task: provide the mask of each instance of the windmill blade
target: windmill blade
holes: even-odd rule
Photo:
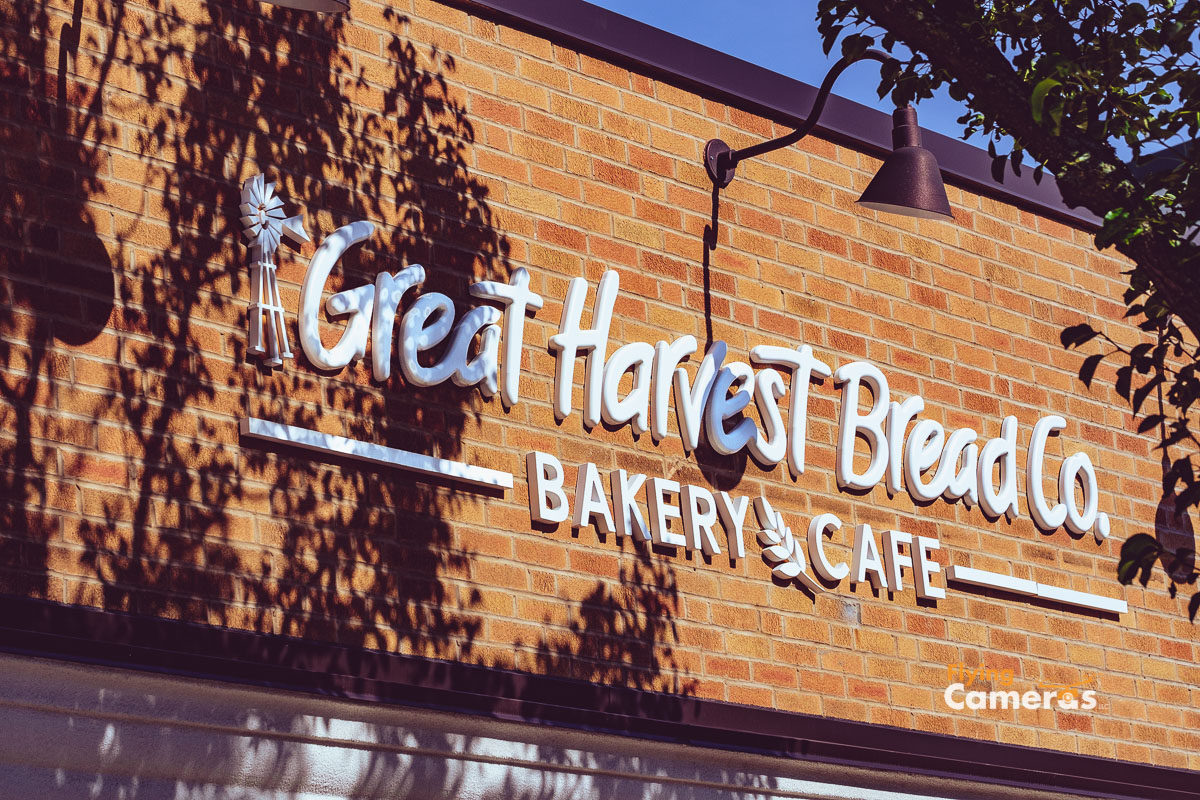
[[[265,204],[265,208],[268,210],[282,208],[284,201],[277,195],[271,195],[269,200]]]
[[[248,202],[257,206],[262,202],[264,177],[261,173],[247,180],[244,191],[248,196]]]
[[[303,214],[298,214],[282,221],[282,233],[286,236],[293,242],[297,244],[310,241],[310,239],[303,227]]]

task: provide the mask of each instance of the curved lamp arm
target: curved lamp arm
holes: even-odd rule
[[[869,49],[858,55],[842,57],[828,72],[820,87],[812,109],[803,123],[794,131],[781,137],[738,150],[733,150],[719,138],[706,142],[704,154],[706,170],[715,185],[722,189],[733,180],[737,163],[793,144],[806,136],[815,128],[835,81],[848,66],[862,60],[874,60],[882,63],[897,60],[885,52],[875,49]]]

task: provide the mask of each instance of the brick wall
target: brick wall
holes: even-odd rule
[[[1087,233],[952,186],[953,223],[881,217],[853,206],[878,162],[820,138],[745,164],[721,198],[716,249],[703,246],[713,204],[699,151],[715,135],[737,146],[784,132],[779,125],[664,82],[437,2],[355,3],[349,16],[321,19],[254,4],[2,0],[0,153],[6,186],[0,198],[0,453],[4,524],[0,537],[0,591],[699,696],[1150,763],[1200,767],[1194,638],[1184,596],[1171,600],[1158,570],[1148,589],[1116,587],[1116,554],[1127,535],[1155,529],[1162,468],[1151,437],[1141,436],[1106,363],[1088,390],[1076,376],[1084,356],[1058,343],[1063,327],[1089,320],[1119,344],[1138,342],[1137,328],[1123,320],[1121,261],[1095,251]],[[992,438],[1008,413],[1021,421],[1020,454],[1038,417],[1059,412],[1069,425],[1050,445],[1051,463],[1078,449],[1091,455],[1113,529],[1108,542],[1037,531],[1022,496],[1018,520],[989,522],[977,508],[838,492],[833,467],[839,394],[830,380],[812,387],[805,474],[683,448],[673,418],[666,440],[555,417],[550,403],[554,358],[548,348],[570,278],[597,280],[606,268],[622,273],[611,345],[692,336],[725,340],[738,361],[756,344],[811,345],[831,366],[865,358],[885,370],[895,396],[924,395],[927,416]],[[245,356],[248,265],[236,211],[241,180],[265,171],[316,240],[355,218],[376,221],[379,233],[335,274],[330,290],[353,287],[415,262],[464,310],[469,282],[526,267],[547,304],[527,325],[520,403],[511,408],[450,385],[432,390],[372,381],[368,361],[331,375],[312,369],[298,348],[293,311],[312,244],[281,256],[280,277],[296,359],[271,372]],[[531,526],[522,459],[535,448],[562,460],[570,487],[583,461],[770,499],[800,531],[816,513],[939,537],[942,563],[980,566],[1129,600],[1121,619],[956,590],[933,605],[845,584],[817,597],[771,576],[751,533],[745,560],[647,548],[593,528]],[[491,496],[239,441],[238,420],[248,414],[514,472],[516,489]],[[1097,673],[1098,711],[947,711],[941,699],[949,663],[1013,669],[1021,686]]]

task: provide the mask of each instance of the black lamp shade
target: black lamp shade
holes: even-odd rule
[[[858,201],[860,205],[873,210],[926,219],[951,219],[952,214],[936,159],[932,153],[922,147],[915,109],[910,106],[894,110],[893,119],[893,152],[886,159]]]

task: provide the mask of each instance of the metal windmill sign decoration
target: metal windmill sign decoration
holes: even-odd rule
[[[303,214],[287,217],[283,209],[283,201],[275,194],[275,184],[266,182],[263,173],[246,180],[243,186],[240,207],[243,232],[251,247],[251,300],[249,310],[248,353],[263,357],[266,366],[280,366],[285,358],[293,357],[288,340],[285,317],[276,276],[275,253],[284,237],[296,245],[310,241],[303,227]]]

